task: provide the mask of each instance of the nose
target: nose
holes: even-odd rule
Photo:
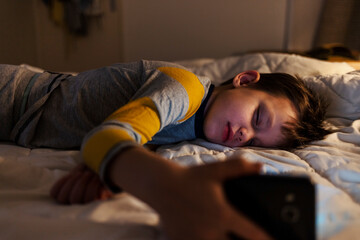
[[[254,134],[252,130],[244,127],[240,127],[236,133],[235,139],[237,139],[240,143],[244,144],[248,142],[253,136]]]

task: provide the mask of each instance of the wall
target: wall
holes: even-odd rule
[[[143,57],[170,60],[186,59],[196,57],[222,57],[239,52],[263,49],[280,50],[284,47],[284,37],[286,0],[252,0],[248,1],[230,0],[195,0],[159,0],[153,1],[123,0],[124,28],[124,59],[134,60]]]
[[[121,7],[117,8],[117,11],[111,11],[110,7],[109,0],[102,0],[102,5],[103,13],[102,17],[96,18],[89,25],[89,33],[84,37],[75,37],[66,33],[63,26],[57,26],[49,17],[49,9],[43,4],[41,0],[33,0],[34,19],[36,27],[36,34],[38,49],[37,54],[37,65],[47,69],[59,71],[80,71],[111,64],[122,60],[121,15]]]
[[[23,62],[35,62],[37,55],[37,49],[35,27],[33,12],[28,10],[33,8],[32,1],[14,0],[8,1],[4,0],[0,0],[0,63],[4,63],[17,64]]]
[[[121,61],[129,61],[141,59],[178,60],[206,57],[222,57],[238,53],[261,50],[275,51],[298,50],[307,50],[312,47],[313,36],[317,25],[317,21],[323,0],[221,0],[150,0],[114,0],[116,4],[116,11],[111,11],[110,4],[111,0],[101,0],[105,14],[91,25],[89,34],[85,37],[72,37],[60,26],[55,25],[49,18],[49,12],[41,0],[13,0],[9,1],[0,0],[0,62],[15,64],[27,63],[51,70],[58,71],[80,71]]]
[[[314,39],[316,35],[316,31],[318,30],[318,23],[320,20],[323,5],[326,0],[288,0],[288,8],[287,12],[290,14],[288,18],[288,28],[287,33],[284,34],[287,36],[286,45],[286,49],[290,51],[306,51],[311,49],[314,45]]]

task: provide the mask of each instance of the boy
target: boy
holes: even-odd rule
[[[0,134],[1,140],[12,140],[21,145],[66,148],[78,147],[82,143],[81,153],[87,166],[97,173],[112,191],[117,192],[122,188],[143,200],[158,211],[163,221],[165,231],[171,239],[223,239],[229,231],[246,238],[253,237],[267,239],[267,235],[228,205],[222,193],[222,182],[227,178],[256,173],[260,170],[260,164],[250,164],[241,159],[191,168],[184,168],[162,158],[140,146],[146,144],[165,144],[202,137],[210,141],[232,147],[252,145],[266,147],[293,147],[314,139],[320,139],[327,133],[322,127],[324,112],[320,101],[298,80],[283,74],[260,74],[255,71],[246,71],[235,76],[232,83],[213,88],[209,79],[197,76],[177,64],[149,61],[142,61],[135,63],[121,64],[82,73],[76,76],[49,73],[35,74],[9,66],[2,67],[7,76],[12,75],[11,80],[0,85],[1,89],[2,116],[5,120],[4,129]],[[90,201],[95,198],[102,187],[96,176],[85,167],[80,167],[56,183],[52,190],[52,196],[62,203],[74,203]],[[19,81],[18,75],[26,75],[25,80]]]

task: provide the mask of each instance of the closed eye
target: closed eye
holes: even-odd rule
[[[253,123],[254,121],[254,126],[255,128],[259,126],[260,122],[260,116],[261,118],[260,113],[260,105],[256,110],[254,114]]]
[[[254,129],[259,129],[262,121],[261,120],[262,108],[260,104],[256,109],[253,116],[253,125]],[[254,138],[253,138],[249,140],[246,145],[249,146],[255,146],[257,144]]]

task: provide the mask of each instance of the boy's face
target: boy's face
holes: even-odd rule
[[[276,97],[265,92],[240,86],[220,91],[214,96],[205,112],[204,127],[204,133],[208,140],[212,142],[231,147],[251,146],[272,147],[283,146],[286,142],[285,136],[281,133],[281,128],[286,122],[290,122],[297,118],[296,111],[289,99],[281,97]]]

